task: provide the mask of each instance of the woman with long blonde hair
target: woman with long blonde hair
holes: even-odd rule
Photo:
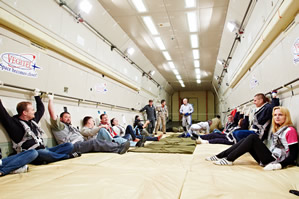
[[[293,126],[291,119],[290,114],[287,108],[278,106],[273,109],[271,146],[269,150],[266,145],[261,141],[257,135],[253,134],[242,140],[236,144],[226,150],[215,156],[209,157],[205,159],[209,161],[213,161],[217,165],[232,165],[235,160],[247,152],[249,152],[254,159],[261,165],[266,165],[263,170],[275,170],[283,168],[289,165],[295,165],[298,152],[298,135],[296,130]]]

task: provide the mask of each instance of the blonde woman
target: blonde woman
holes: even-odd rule
[[[286,166],[295,164],[298,152],[298,135],[296,130],[293,126],[291,119],[290,114],[287,108],[278,106],[273,108],[272,129],[272,135],[271,146],[269,150],[264,143],[259,139],[258,135],[253,134],[242,140],[228,149],[215,156],[209,157],[205,159],[209,161],[213,161],[217,165],[232,165],[235,160],[247,152],[249,152],[254,159],[261,165],[266,165],[263,170],[277,170],[286,167]]]

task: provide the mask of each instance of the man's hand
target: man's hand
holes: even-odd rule
[[[183,114],[186,116],[187,116],[190,114],[188,113]]]
[[[39,96],[40,94],[40,90],[38,88],[34,88],[36,89],[33,91],[34,96]]]
[[[47,95],[49,100],[53,101],[54,99],[54,94],[49,94]]]

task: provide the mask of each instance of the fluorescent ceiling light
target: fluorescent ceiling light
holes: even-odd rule
[[[182,80],[181,76],[180,75],[176,75],[176,77],[178,80]]]
[[[199,55],[199,50],[197,49],[193,49],[195,50],[192,50],[194,60],[195,59],[199,59],[200,58]]]
[[[138,12],[143,13],[141,12],[146,12],[147,10],[143,2],[143,0],[132,0],[132,2],[137,10]]]
[[[201,80],[198,79],[197,82],[199,85],[201,82]]]
[[[83,0],[79,5],[80,10],[81,10],[87,14],[89,14],[90,10],[91,10],[92,6],[87,0]]]
[[[219,59],[217,60],[218,64],[222,65],[223,64],[223,60]]]
[[[198,76],[200,73],[200,69],[195,69],[195,72]]]
[[[230,32],[234,32],[238,30],[236,29],[239,29],[239,25],[235,22],[233,21],[229,21],[227,24],[227,28],[228,28]]]
[[[190,12],[188,13],[187,14],[187,18],[189,27],[189,31],[192,32],[197,32],[197,17],[196,12]]]
[[[180,85],[183,87],[185,87],[185,85],[183,84]]]
[[[173,62],[168,62],[168,64],[171,69],[175,69],[175,66]]]
[[[191,8],[196,6],[195,0],[185,0],[185,7],[187,8]]]
[[[166,50],[166,48],[161,38],[160,37],[156,37],[154,38],[156,43],[158,46],[160,50]]]
[[[126,53],[129,55],[133,55],[135,51],[135,49],[131,47],[126,49]]]
[[[180,85],[181,84],[183,84],[185,83],[181,80],[179,80]]]
[[[151,33],[153,35],[157,35],[159,34],[156,28],[156,27],[153,22],[152,18],[149,16],[146,16],[142,17],[145,24]]]
[[[196,79],[200,79],[201,77],[201,75],[200,74],[196,74]]]
[[[179,75],[178,71],[176,70],[178,69],[174,69],[172,70],[175,75]]]
[[[171,60],[171,58],[168,52],[169,51],[164,51],[162,52],[166,60],[169,60],[167,61]]]
[[[152,77],[155,73],[155,70],[151,70],[153,71],[149,71],[149,73]]]
[[[191,36],[190,34],[191,47],[194,48],[198,48],[198,38],[197,34],[192,34]]]
[[[200,66],[200,61],[198,60],[194,60],[194,66],[195,68],[199,68]]]

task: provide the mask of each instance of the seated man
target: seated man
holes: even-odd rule
[[[114,132],[119,136],[122,137],[126,139],[130,139],[130,137],[133,141],[138,142],[139,140],[136,136],[134,132],[133,127],[131,125],[127,125],[126,128],[119,124],[118,120],[116,118],[112,118],[110,121],[110,123]]]
[[[223,127],[222,126],[220,118],[220,115],[216,115],[216,117],[212,119],[212,123],[210,127],[210,132],[213,132],[215,130],[222,130]]]
[[[0,121],[4,127],[12,141],[14,150],[18,153],[23,151],[32,149],[36,149],[38,153],[38,157],[32,162],[35,164],[40,164],[49,163],[74,157],[79,156],[76,153],[72,154],[73,149],[73,145],[70,143],[59,145],[55,147],[50,148],[46,148],[42,136],[44,132],[38,125],[38,123],[42,117],[44,113],[44,106],[39,95],[39,90],[36,89],[34,93],[37,107],[37,111],[35,112],[31,102],[22,102],[18,103],[17,108],[18,114],[12,117],[8,114],[2,103],[0,99]]]
[[[146,128],[149,123],[148,119],[145,123],[145,124],[142,123],[139,115],[136,115],[135,118],[134,125],[133,123],[135,133],[137,138],[141,139],[143,135],[144,136],[145,136],[146,141],[159,141],[162,137],[163,135],[162,134],[156,137],[151,137],[149,133],[147,132]]]
[[[275,106],[279,106],[279,100],[276,96],[276,92],[273,92],[272,96],[272,100],[271,104],[267,102],[270,100],[263,94],[259,93],[254,96],[254,103],[256,106],[256,113],[255,111],[254,116],[250,130],[240,130],[234,131],[233,135],[236,138],[237,142],[251,134],[255,134],[259,136],[259,137],[262,141],[266,139],[267,139],[269,130],[271,125],[272,115],[272,111]]]
[[[101,113],[100,118],[101,119],[99,127],[101,128],[97,136],[97,139],[104,140],[112,142],[113,141],[119,143],[121,143],[126,142],[126,141],[131,139],[131,135],[129,139],[127,139],[123,138],[117,135],[116,133],[110,125],[108,121],[108,117],[107,114],[102,114]],[[144,135],[137,143],[132,141],[130,141],[130,146],[133,146],[140,147],[144,146],[145,140],[146,142]]]
[[[28,171],[28,167],[27,164],[28,164],[37,158],[38,154],[39,153],[35,150],[27,150],[18,154],[10,156],[6,158],[2,159],[1,148],[0,149],[0,177],[6,175],[10,173],[16,174],[17,173],[24,173]]]
[[[213,121],[209,120],[205,122],[200,122],[196,124],[192,124],[190,128],[189,133],[192,136],[194,136],[194,134],[196,135],[199,134],[194,132],[200,132],[204,131],[206,135],[207,134],[210,132],[210,127],[212,123],[212,122]]]
[[[77,128],[73,127],[71,123],[71,117],[70,113],[66,112],[61,113],[59,118],[55,115],[54,108],[53,100],[54,96],[52,95],[48,95],[49,99],[48,108],[50,116],[51,124],[52,131],[56,139],[59,144],[64,143],[72,143],[74,146],[74,151],[82,153],[95,152],[112,152],[122,154],[127,151],[129,147],[129,143],[124,143],[120,145],[119,144],[96,139],[90,139],[84,142],[84,139]]]

